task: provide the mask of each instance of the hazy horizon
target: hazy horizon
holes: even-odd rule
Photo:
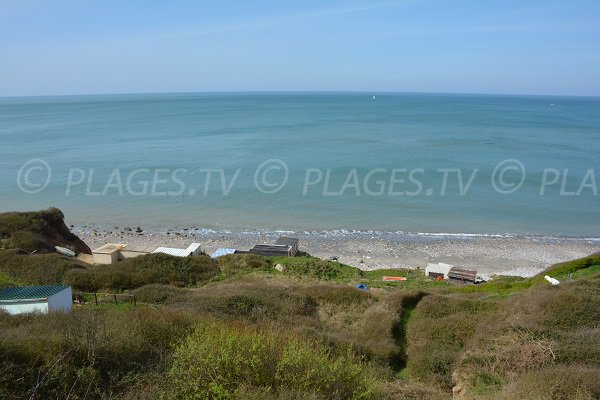
[[[297,90],[250,90],[246,91],[230,90],[224,90],[220,91],[173,91],[155,92],[151,91],[145,92],[106,92],[84,93],[73,93],[65,94],[61,93],[37,95],[16,95],[0,96],[0,99],[27,98],[58,97],[128,96],[163,95],[194,95],[223,94],[297,94],[354,94],[377,95],[416,95],[483,96],[546,97],[583,98],[600,98],[600,95],[547,94],[522,93],[470,92],[445,92],[423,91],[380,91],[358,90],[340,90],[336,91],[318,90],[303,91]]]

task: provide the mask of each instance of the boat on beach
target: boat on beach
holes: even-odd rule
[[[68,257],[75,257],[76,255],[77,254],[73,251],[67,248],[59,246],[55,246],[55,249],[58,253]]]

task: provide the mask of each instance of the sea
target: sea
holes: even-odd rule
[[[360,232],[461,236],[531,236],[597,239],[600,235],[600,98],[586,97],[388,93],[211,93],[104,95],[0,98],[0,211],[33,210],[56,207],[63,211],[69,224],[156,229],[182,227],[219,231],[278,231],[315,232],[326,235]]]

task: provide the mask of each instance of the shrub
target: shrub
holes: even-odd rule
[[[467,343],[472,339],[478,327],[487,315],[491,314],[498,306],[494,303],[471,299],[466,299],[455,296],[447,296],[431,295],[423,298],[419,303],[407,327],[407,332],[406,336],[408,344],[407,348],[408,358],[407,368],[409,377],[425,382],[430,382],[447,390],[452,387],[452,372]]]
[[[218,268],[215,261],[206,256],[188,257],[176,257],[164,254],[150,254],[126,260],[114,265],[92,267],[79,271],[72,271],[65,275],[65,280],[78,290],[87,291],[96,291],[100,289],[106,289],[119,291],[138,288],[150,284],[167,284],[179,286],[189,286],[208,280],[218,274]]]
[[[557,363],[569,363],[595,365],[600,365],[600,327],[594,328],[583,328],[575,330],[571,332],[566,332],[559,335],[556,340],[560,345],[556,346],[555,350]]]
[[[193,333],[176,348],[172,366],[169,372],[171,386],[165,395],[170,398],[195,398],[220,399],[235,398],[238,387],[244,385],[255,388],[262,388],[269,392],[274,393],[289,390],[308,392],[331,399],[347,399],[370,398],[373,392],[371,379],[366,365],[349,351],[342,354],[334,355],[324,346],[316,342],[302,339],[292,334],[244,325],[240,323],[228,324],[207,320],[197,325]]]
[[[239,272],[255,270],[265,270],[271,268],[271,263],[263,257],[252,254],[230,254],[218,258],[218,265],[224,275],[232,275]]]
[[[397,400],[449,400],[450,396],[446,393],[438,389],[434,386],[414,381],[401,381],[397,380],[383,385],[381,389],[381,395],[382,399]]]
[[[151,284],[139,288],[133,291],[133,294],[137,297],[137,301],[142,303],[157,304],[174,304],[186,301],[190,294],[184,289],[179,288],[167,285],[155,284]]]
[[[560,400],[588,400],[600,398],[600,381],[597,376],[600,376],[600,368],[596,367],[574,366],[554,366],[539,370],[531,371],[515,377],[515,379],[501,391],[490,395],[489,398],[494,399],[506,400],[510,399],[531,400],[547,399]]]
[[[364,291],[351,286],[345,285],[320,284],[318,285],[312,285],[307,288],[307,293],[321,303],[326,303],[338,305],[355,307],[361,304],[373,303],[374,299],[370,292]]]
[[[320,259],[312,257],[276,257],[273,261],[285,265],[285,272],[291,274],[323,280],[331,280],[346,277],[354,277],[358,275],[358,269],[341,264],[336,262],[324,261]]]
[[[288,388],[283,388],[279,392],[274,392],[269,389],[270,388],[249,386],[243,383],[233,394],[233,398],[237,400],[328,400],[328,396],[320,396],[308,391],[297,390]]]
[[[242,316],[254,320],[264,319],[294,322],[294,319],[315,316],[318,304],[311,296],[295,286],[283,285],[262,280],[252,281],[237,280],[232,282],[211,284],[194,291],[189,302],[192,309],[196,312],[212,315],[219,318],[226,318]]]
[[[28,255],[15,250],[0,251],[0,271],[14,280],[27,284],[39,285],[56,284],[63,282],[65,274],[70,270],[83,268],[83,264],[75,260],[66,258],[58,254],[38,254]]]
[[[483,393],[499,389],[510,380],[513,376],[522,374],[530,370],[538,369],[553,364],[555,359],[556,343],[541,333],[526,329],[512,328],[506,328],[484,339],[473,349],[468,349],[462,358],[455,374],[455,379],[467,384],[471,393]]]
[[[468,393],[479,395],[490,393],[512,393],[510,387],[530,384],[520,380],[519,376],[534,376],[536,371],[554,371],[558,368],[570,368],[576,365],[597,365],[600,360],[600,331],[597,324],[600,319],[600,286],[590,281],[583,280],[571,283],[566,282],[557,287],[549,285],[538,285],[503,301],[497,312],[481,321],[470,343],[468,349],[456,365],[455,378]],[[548,394],[546,398],[561,398],[562,394],[554,397]],[[557,384],[561,387],[571,387],[562,383]],[[544,391],[540,391],[540,398],[544,398]]]
[[[45,315],[24,315],[11,317],[0,314],[0,353],[0,399],[39,398],[69,398],[73,399],[113,397],[114,393],[125,390],[130,376],[143,373],[162,370],[168,363],[172,344],[187,334],[192,322],[187,314],[139,307],[131,310],[108,310],[82,309],[68,314],[56,313]]]

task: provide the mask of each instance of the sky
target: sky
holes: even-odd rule
[[[598,0],[555,1],[551,0],[335,0],[225,0],[169,1],[147,0],[1,0],[0,5],[0,96],[20,96],[82,94],[227,91],[343,91],[535,94],[600,96],[600,4]]]

